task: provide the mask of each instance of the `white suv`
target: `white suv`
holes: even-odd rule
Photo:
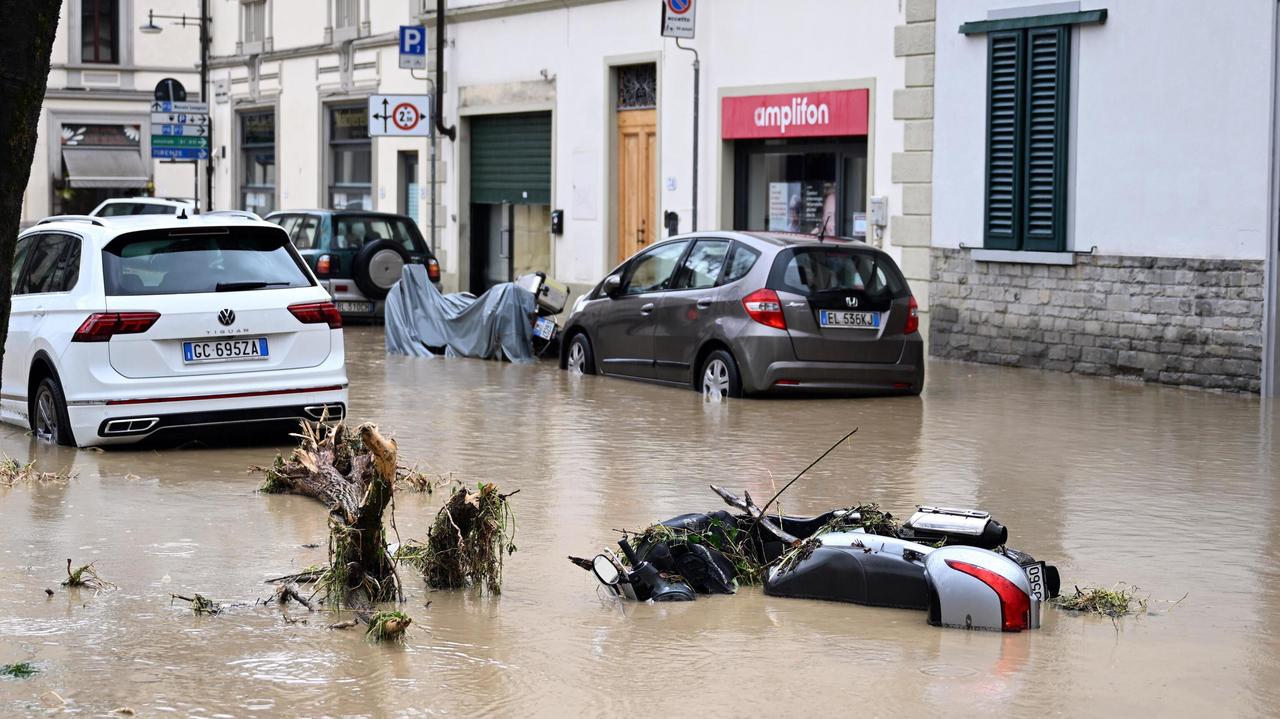
[[[347,386],[340,315],[279,226],[254,219],[247,213],[211,213],[181,217],[155,215],[107,218],[67,216],[49,218],[18,236],[13,273],[13,298],[0,378],[0,420],[29,427],[39,436],[66,445],[84,446],[131,442],[173,429],[244,423],[295,423],[298,418],[341,419],[346,412]]]
[[[140,197],[118,198],[108,199],[99,204],[89,215],[97,217],[110,217],[140,215],[168,215],[193,214],[197,209],[192,201],[175,199],[138,196]]]

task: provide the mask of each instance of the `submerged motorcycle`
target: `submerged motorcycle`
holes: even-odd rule
[[[569,289],[566,285],[548,278],[545,272],[534,272],[517,277],[513,283],[535,295],[536,307],[534,315],[531,319],[533,326],[533,344],[534,354],[539,357],[558,354],[559,348],[560,328],[554,317],[562,312],[567,301]]]
[[[747,494],[745,501],[714,485],[713,489],[743,514],[720,511],[674,517],[639,535],[635,547],[627,537],[618,542],[626,561],[607,550],[590,561],[573,560],[592,571],[600,583],[618,597],[642,601],[692,601],[697,594],[733,593],[738,578],[764,566],[763,589],[770,596],[839,601],[874,606],[926,610],[930,625],[1013,632],[1039,627],[1041,603],[1058,595],[1060,581],[1057,569],[1022,552],[1005,547],[1009,531],[985,511],[922,506],[900,527],[873,507],[838,509],[813,517],[764,515]]]

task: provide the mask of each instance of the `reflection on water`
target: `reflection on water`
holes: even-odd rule
[[[0,662],[33,660],[42,672],[29,681],[0,680],[0,716],[40,713],[37,696],[53,689],[84,715],[128,705],[145,714],[259,716],[592,715],[651,714],[654,706],[697,707],[698,714],[815,714],[854,697],[876,715],[942,713],[958,716],[1011,707],[1026,713],[1075,715],[1157,709],[1161,715],[1265,715],[1280,701],[1280,603],[1273,590],[1280,565],[1280,510],[1275,493],[1276,414],[1259,400],[1034,372],[937,363],[924,398],[704,402],[693,392],[563,373],[548,365],[524,367],[478,361],[384,357],[377,327],[349,331],[353,419],[373,419],[397,438],[403,458],[470,482],[490,480],[515,490],[520,550],[508,563],[502,597],[427,591],[412,577],[406,610],[416,621],[405,646],[375,648],[356,631],[331,631],[321,614],[294,625],[252,601],[270,593],[261,580],[324,561],[325,514],[312,499],[257,495],[245,467],[270,460],[270,448],[77,452],[36,444],[15,428],[0,429],[0,452],[79,473],[72,484],[0,489]],[[1188,597],[1175,608],[1153,601],[1153,616],[1116,622],[1046,611],[1043,630],[1010,636],[929,628],[922,613],[770,598],[755,589],[684,605],[620,605],[597,591],[592,578],[563,559],[611,543],[616,528],[637,528],[682,512],[720,508],[711,481],[764,497],[854,425],[860,432],[784,496],[784,510],[801,513],[872,500],[902,515],[918,503],[984,507],[1011,528],[1012,544],[1059,563],[1066,584],[1130,582],[1159,601]],[[396,514],[400,537],[423,536],[441,497],[400,495]],[[100,594],[59,588],[67,557],[96,565],[120,589]],[[217,617],[195,618],[170,592],[246,603]]]

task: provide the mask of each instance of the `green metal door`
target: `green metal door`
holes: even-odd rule
[[[551,112],[475,116],[471,120],[470,176],[471,204],[550,204],[551,156]]]

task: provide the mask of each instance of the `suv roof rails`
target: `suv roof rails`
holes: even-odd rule
[[[72,215],[58,215],[47,217],[36,223],[38,225],[62,221],[69,221],[86,222],[101,227],[107,226],[99,218],[87,215]]]
[[[205,216],[217,216],[217,215],[238,217],[252,220],[261,221],[261,217],[254,213],[249,211],[235,210],[212,210],[201,213]]]

